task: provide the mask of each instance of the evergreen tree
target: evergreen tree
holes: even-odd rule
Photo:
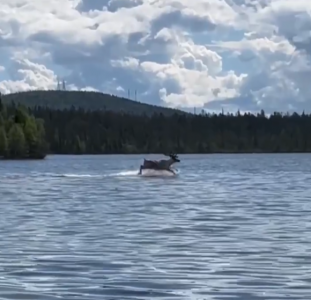
[[[4,126],[4,119],[1,112],[0,113],[0,126]]]
[[[8,141],[5,130],[3,126],[0,126],[0,157],[6,157],[8,153]]]
[[[39,143],[40,139],[39,134],[37,129],[37,125],[35,119],[32,117],[28,117],[25,122],[24,130],[25,138],[27,143],[28,153],[29,156],[35,156],[37,153],[39,149]]]
[[[36,119],[36,118],[28,113],[27,108],[21,105],[16,106],[14,103],[9,106],[1,104],[0,121],[0,156],[3,158],[12,159],[43,158],[46,156],[48,148],[45,139],[44,121]],[[3,112],[5,117],[2,116]]]
[[[24,133],[22,128],[20,124],[15,123],[11,128],[8,134],[9,150],[9,156],[12,158],[22,158],[26,157],[26,142]]]

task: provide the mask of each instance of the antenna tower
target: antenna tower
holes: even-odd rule
[[[66,88],[66,84],[64,79],[62,82],[62,90],[64,90],[65,92]]]
[[[57,75],[57,90],[60,90],[61,89],[60,84],[59,78]]]

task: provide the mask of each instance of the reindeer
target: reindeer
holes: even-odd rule
[[[148,160],[144,159],[144,161],[142,165],[140,166],[139,175],[141,175],[143,169],[163,170],[165,170],[175,174],[173,170],[169,167],[172,167],[170,166],[177,162],[180,162],[177,155],[175,154],[170,154],[165,156],[169,156],[170,158],[166,160],[158,160],[160,161],[152,160]]]

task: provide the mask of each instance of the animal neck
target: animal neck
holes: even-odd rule
[[[168,160],[168,165],[170,166],[176,162],[171,158]]]

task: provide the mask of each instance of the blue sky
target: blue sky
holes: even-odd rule
[[[40,0],[2,0],[0,4],[0,91],[4,93],[35,89],[52,89],[56,87],[57,76],[66,80],[67,88],[97,90],[126,97],[129,88],[133,99],[136,88],[137,99],[143,102],[187,109],[198,109],[236,111],[259,111],[263,108],[266,112],[279,111],[311,111],[309,80],[311,74],[310,59],[310,40],[311,18],[307,11],[311,11],[311,2],[306,0],[130,0],[53,0],[47,2]]]

